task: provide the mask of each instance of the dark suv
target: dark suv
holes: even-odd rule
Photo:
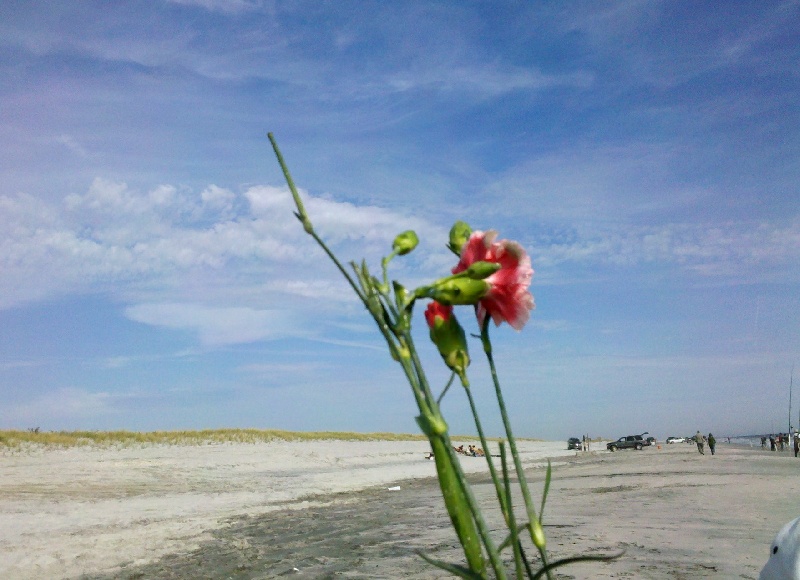
[[[568,450],[582,450],[582,443],[581,439],[573,437],[568,440]]]
[[[621,437],[616,441],[614,441],[607,444],[607,449],[613,453],[619,449],[631,449],[642,450],[644,446],[648,445],[648,444],[641,435],[630,435],[628,436]]]

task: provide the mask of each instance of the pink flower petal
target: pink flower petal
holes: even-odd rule
[[[507,240],[496,241],[497,231],[491,230],[486,232],[474,231],[463,248],[458,265],[451,271],[455,274],[464,271],[474,262],[483,261],[501,264],[501,269],[484,280],[492,286],[487,294],[480,301],[476,309],[478,320],[482,325],[487,313],[498,327],[504,321],[517,330],[521,330],[529,319],[531,310],[535,307],[533,297],[528,290],[533,274],[530,258],[519,243]]]

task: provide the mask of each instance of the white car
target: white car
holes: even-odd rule
[[[669,437],[665,440],[667,444],[684,442],[686,438],[680,437]]]

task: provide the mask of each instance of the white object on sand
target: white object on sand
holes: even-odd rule
[[[387,488],[387,490],[392,491],[398,491],[402,488],[399,486],[393,486],[395,487],[391,487]]]
[[[761,571],[759,580],[800,580],[800,516],[785,525],[777,534],[770,547],[770,554],[769,559]]]

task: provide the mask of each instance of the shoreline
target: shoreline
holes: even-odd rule
[[[388,443],[339,442],[339,456],[313,442],[284,446],[285,455],[268,457],[268,473],[253,452],[253,444],[197,448],[193,460],[188,449],[172,448],[179,453],[106,450],[104,461],[87,461],[86,452],[64,451],[72,470],[53,477],[49,485],[15,489],[8,482],[37,466],[19,465],[0,474],[0,516],[5,520],[0,545],[7,556],[0,572],[4,578],[168,578],[203,577],[266,578],[299,573],[306,577],[395,578],[442,578],[442,573],[423,562],[414,549],[452,563],[463,558],[443,508],[433,463],[424,460],[425,442]],[[573,565],[561,572],[573,578],[609,578],[624,575],[643,578],[756,578],[767,558],[770,541],[783,524],[796,516],[790,495],[800,464],[791,454],[722,443],[715,457],[699,455],[693,445],[670,445],[614,453],[562,451],[553,461],[553,477],[544,519],[551,559],[584,553],[613,554],[625,549],[625,555],[612,562]],[[469,479],[493,529],[501,526],[484,458],[464,458]],[[564,448],[563,442],[536,443],[526,450],[526,469],[536,505],[541,497],[548,445]],[[351,483],[334,481],[345,474],[360,477],[357,491]],[[286,499],[286,492],[307,485],[306,494]],[[57,477],[72,481],[72,487],[55,486]],[[273,491],[265,490],[267,474],[275,483]],[[277,463],[286,468],[282,476],[275,471]]]

